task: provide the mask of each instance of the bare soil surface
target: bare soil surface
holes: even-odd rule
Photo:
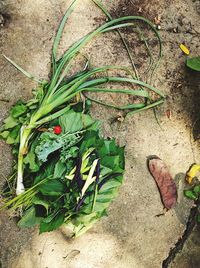
[[[200,145],[198,140],[194,142],[192,128],[195,138],[199,137],[200,124],[196,123],[193,127],[199,116],[200,90],[200,75],[186,69],[184,64],[185,58],[179,48],[180,43],[186,44],[194,57],[200,54],[200,1],[196,0],[148,0],[105,0],[109,10],[113,17],[129,15],[141,15],[159,24],[160,28],[159,32],[163,41],[163,58],[154,76],[152,83],[167,95],[165,104],[157,109],[157,115],[160,125],[156,122],[153,110],[127,117],[123,120],[115,120],[124,114],[93,104],[92,115],[102,121],[103,132],[106,137],[115,137],[120,145],[126,145],[126,165],[125,182],[118,197],[109,209],[109,216],[103,219],[86,234],[75,240],[69,239],[64,228],[55,232],[39,235],[37,228],[33,230],[21,230],[17,227],[15,218],[10,218],[5,211],[0,214],[0,268],[106,268],[156,268],[161,267],[163,261],[167,256],[170,249],[181,235],[185,227],[191,203],[183,197],[184,175],[193,162],[200,162]],[[5,54],[31,73],[40,78],[48,78],[50,56],[53,39],[58,23],[71,1],[67,0],[43,0],[0,0],[0,54]],[[35,85],[16,70],[0,55],[0,122],[5,118],[9,109],[19,98],[26,99],[30,98],[32,89]],[[80,0],[74,12],[68,22],[61,45],[61,51],[70,46],[73,42],[103,23],[106,19],[100,10],[89,0]],[[146,160],[149,155],[157,155],[166,162],[177,184],[179,196],[177,206],[160,217],[155,216],[164,212],[157,187],[146,166]],[[130,66],[130,62],[117,34],[106,34],[87,46],[83,52],[89,55],[92,66],[100,66],[109,64]],[[177,257],[171,267],[176,268],[195,268],[200,267],[199,242],[200,229],[196,228],[183,250]],[[127,29],[122,32],[131,49],[138,69],[143,72],[147,62],[147,56],[141,48],[142,44],[131,30]],[[2,186],[12,167],[12,160],[9,146],[0,140],[0,185]],[[146,37],[150,38],[154,56],[158,48],[147,29],[141,25]],[[105,100],[119,102],[118,98],[107,96]]]

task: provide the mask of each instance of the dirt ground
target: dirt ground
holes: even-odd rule
[[[153,79],[153,84],[167,95],[165,103],[157,111],[157,115],[160,125],[156,122],[153,110],[127,117],[122,123],[114,119],[119,112],[94,105],[92,111],[93,116],[102,120],[104,135],[110,137],[115,137],[120,145],[126,145],[126,165],[125,182],[118,197],[109,210],[109,216],[103,219],[86,234],[75,240],[69,239],[64,228],[55,232],[39,235],[37,229],[27,230],[19,230],[14,219],[10,219],[5,211],[0,213],[0,244],[1,268],[123,268],[159,268],[171,249],[183,232],[191,204],[182,195],[184,184],[184,174],[193,162],[200,162],[200,150],[199,141],[193,142],[192,128],[199,115],[200,91],[200,79],[197,74],[187,71],[184,64],[185,58],[179,48],[180,43],[185,43],[189,48],[193,57],[200,54],[200,0],[104,0],[114,18],[124,15],[141,15],[153,21],[157,17],[160,27],[159,32],[163,41],[163,59]],[[0,0],[0,54],[4,54],[11,58],[25,69],[40,78],[48,78],[50,56],[53,38],[59,21],[71,0],[43,0]],[[19,98],[28,99],[31,95],[31,90],[35,85],[12,67],[4,58],[0,55],[0,121],[2,122],[12,104]],[[179,196],[177,206],[163,216],[155,217],[163,211],[163,206],[156,186],[146,167],[146,158],[150,155],[157,155],[165,161],[177,183]],[[105,17],[97,7],[89,0],[80,0],[68,23],[60,49],[68,47],[75,41],[105,21]],[[109,64],[130,66],[129,60],[117,34],[101,37],[85,49],[85,53],[89,54],[92,66],[97,66]],[[171,267],[176,268],[195,268],[200,267],[200,230],[197,228]],[[12,160],[9,146],[0,140],[0,181],[2,186],[11,169]],[[135,56],[137,67],[141,70],[146,59],[144,53],[140,51],[140,44],[133,36],[131,32],[127,30],[124,34]],[[197,139],[199,132],[198,123],[194,126],[194,134]]]

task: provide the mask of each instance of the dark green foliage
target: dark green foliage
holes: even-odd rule
[[[191,58],[187,58],[186,60],[186,64],[188,68],[189,67],[191,69],[195,71],[200,71],[200,57],[195,57]]]

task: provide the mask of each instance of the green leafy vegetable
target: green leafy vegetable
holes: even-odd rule
[[[54,180],[56,179],[52,180],[51,180],[45,183],[40,186],[39,190],[43,195],[52,196],[61,196],[65,191],[65,187],[63,183],[58,180]]]
[[[22,228],[26,228],[35,226],[36,225],[40,222],[40,219],[36,217],[36,212],[35,207],[32,207],[30,208],[26,211],[24,215],[18,223],[18,226]]]

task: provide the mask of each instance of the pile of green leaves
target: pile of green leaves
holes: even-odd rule
[[[40,233],[53,230],[59,227],[63,224],[69,224],[73,229],[74,235],[80,235],[90,227],[101,217],[106,214],[106,210],[112,200],[116,197],[119,187],[122,183],[124,168],[124,149],[117,146],[114,140],[107,140],[100,137],[99,130],[99,122],[93,120],[89,114],[86,114],[81,111],[76,111],[75,107],[67,112],[58,119],[53,121],[45,127],[50,131],[42,132],[38,131],[34,136],[34,140],[30,146],[29,151],[24,160],[24,165],[26,177],[26,185],[27,191],[11,200],[6,205],[11,206],[15,209],[23,205],[24,212],[22,217],[18,224],[21,227],[30,227],[39,224],[40,228]],[[62,127],[62,134],[56,135],[52,132],[51,127],[58,124]]]
[[[88,229],[100,218],[106,214],[106,210],[111,202],[116,196],[123,177],[124,167],[124,149],[117,146],[114,140],[103,139],[99,131],[99,123],[91,118],[89,111],[89,101],[93,101],[106,106],[133,113],[155,107],[164,102],[164,95],[157,89],[140,79],[128,47],[119,29],[126,27],[134,27],[136,22],[141,21],[154,33],[159,45],[158,58],[154,63],[151,56],[149,70],[154,71],[161,56],[161,43],[159,35],[151,22],[141,16],[130,16],[113,19],[99,0],[92,0],[106,15],[110,21],[106,23],[73,44],[61,57],[57,56],[58,47],[65,24],[78,1],[74,0],[66,12],[61,22],[54,41],[52,53],[51,72],[49,81],[42,81],[32,76],[7,57],[8,61],[24,74],[38,83],[38,87],[33,92],[33,99],[27,102],[18,101],[10,110],[9,115],[1,129],[0,135],[7,143],[11,145],[15,163],[13,176],[8,180],[8,184],[4,194],[5,207],[15,210],[22,211],[21,219],[18,224],[22,227],[40,226],[40,233],[55,230],[63,224],[71,226],[75,236],[80,235]],[[128,53],[134,72],[123,66],[106,66],[99,68],[90,68],[87,61],[83,70],[69,77],[73,61],[80,54],[80,50],[97,35],[117,30]],[[81,96],[86,92],[127,94],[138,98],[137,102],[120,106],[98,101],[86,96],[87,100],[82,103],[76,101],[76,96]],[[109,83],[134,85],[138,88],[111,88]],[[119,74],[114,76],[109,74],[110,70],[124,71],[126,75]],[[55,126],[59,126],[62,130],[58,136],[53,130]],[[150,52],[146,38],[145,45],[148,52]]]

